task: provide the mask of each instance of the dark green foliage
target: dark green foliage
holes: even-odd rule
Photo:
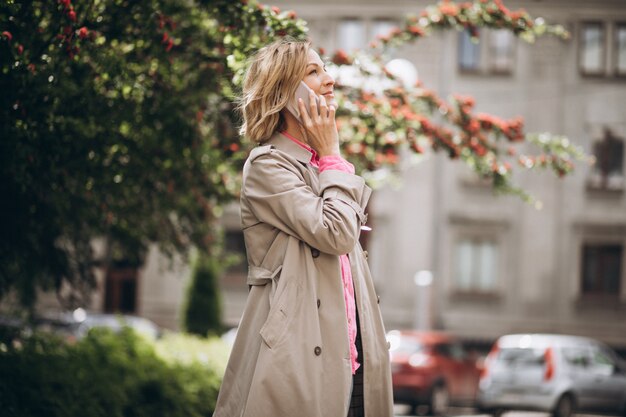
[[[223,329],[221,321],[221,302],[218,284],[218,280],[220,273],[218,261],[204,254],[200,254],[197,258],[194,264],[192,273],[191,282],[188,290],[187,299],[187,303],[184,313],[184,326],[187,332],[203,336],[210,334],[219,334]]]
[[[194,362],[185,364],[169,361],[158,356],[152,344],[127,329],[118,334],[105,330],[94,330],[84,339],[73,345],[69,345],[48,335],[37,335],[24,341],[20,348],[6,347],[0,353],[0,400],[2,415],[8,417],[99,417],[196,417],[212,415],[221,378],[214,370]]]
[[[65,300],[69,309],[81,305],[81,294],[88,294],[95,282],[91,271],[95,260],[90,243],[103,236],[113,249],[105,262],[140,258],[150,243],[157,243],[163,252],[185,254],[192,245],[206,251],[212,246],[213,209],[236,194],[239,170],[247,151],[238,139],[232,101],[236,85],[231,81],[251,52],[275,37],[278,30],[303,37],[304,23],[240,1],[155,0],[47,1],[16,0],[0,2],[0,231],[0,298],[13,288],[17,290],[24,305],[35,302],[36,288],[52,289],[71,288],[77,291]]]

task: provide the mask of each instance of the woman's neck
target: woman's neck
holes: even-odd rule
[[[308,145],[307,141],[302,132],[300,128],[300,124],[294,116],[288,111],[284,111],[283,115],[285,122],[285,127],[282,131],[288,134],[299,141]]]

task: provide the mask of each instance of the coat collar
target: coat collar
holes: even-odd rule
[[[304,164],[308,164],[311,160],[313,155],[310,151],[300,146],[296,143],[279,132],[275,132],[271,138],[266,142],[264,144],[272,145],[276,148],[288,154]]]

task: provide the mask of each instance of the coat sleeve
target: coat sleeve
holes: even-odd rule
[[[327,170],[319,174],[320,188],[319,195],[313,192],[293,163],[281,155],[281,151],[273,150],[253,160],[248,168],[244,180],[242,197],[247,199],[251,210],[259,221],[269,224],[305,242],[312,247],[329,254],[341,255],[351,252],[358,240],[361,225],[367,221],[364,211],[372,191],[359,176],[336,170]]]

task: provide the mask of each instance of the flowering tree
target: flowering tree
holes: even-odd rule
[[[105,262],[122,260],[139,263],[148,244],[157,243],[166,253],[184,253],[193,246],[209,252],[213,244],[214,220],[223,204],[237,195],[241,165],[251,145],[237,137],[237,118],[232,104],[240,85],[247,57],[263,45],[286,34],[304,40],[307,25],[294,14],[250,1],[167,0],[74,2],[14,1],[0,4],[0,167],[3,204],[0,244],[0,295],[17,288],[23,303],[32,304],[36,288],[55,288],[68,304],[79,304],[92,287],[94,259],[91,242],[100,236],[108,242]],[[497,0],[459,4],[446,1],[424,11],[362,51],[369,59],[367,67],[339,50],[332,59],[336,66],[353,65],[367,75],[387,78],[390,87],[378,94],[346,85],[336,86],[341,107],[338,118],[344,152],[363,172],[396,163],[402,148],[419,154],[430,148],[463,160],[480,175],[493,181],[494,189],[527,195],[511,183],[512,157],[524,167],[551,167],[560,176],[572,171],[571,159],[581,154],[562,137],[525,135],[522,119],[504,120],[488,114],[474,114],[472,98],[456,96],[446,101],[421,85],[404,87],[384,66],[382,58],[387,47],[417,40],[434,30],[455,28],[477,34],[478,26],[505,28],[529,41],[546,32],[565,37],[563,29],[535,23],[524,11],[510,12]],[[513,145],[528,141],[538,145],[539,156],[517,155]]]

